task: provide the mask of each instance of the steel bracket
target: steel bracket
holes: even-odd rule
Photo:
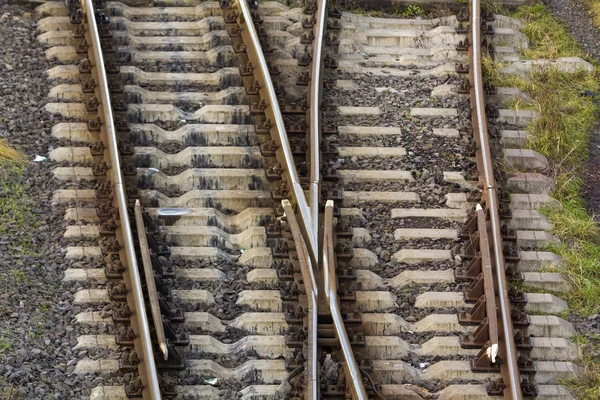
[[[131,315],[132,315],[131,311],[129,307],[126,303],[122,304],[122,303],[115,307],[112,311],[111,316],[114,324],[123,323],[129,324]]]
[[[175,346],[188,346],[190,343],[190,341],[187,333],[183,332],[177,332],[171,323],[166,317],[162,316],[162,321],[165,337]]]
[[[460,335],[459,342],[461,347],[467,349],[475,349],[480,348],[486,344],[490,340],[489,335],[489,322],[486,316],[481,322],[473,334],[469,335]]]
[[[467,52],[470,46],[470,42],[468,37],[463,41],[464,40],[459,41],[458,45],[456,46],[456,50],[460,52]]]
[[[109,282],[108,292],[110,300],[121,302],[126,302],[128,298],[126,298],[128,291],[126,287],[124,282],[120,281],[121,282]],[[114,283],[111,285],[109,284]]]
[[[492,364],[492,363],[488,355],[488,349],[491,345],[489,340],[478,353],[471,361],[470,365],[473,372],[498,373],[500,369],[499,364]]]
[[[486,316],[486,299],[484,294],[482,294],[472,308],[470,312],[458,312],[458,318],[459,324],[464,325],[477,325],[481,323]]]
[[[468,287],[464,289],[465,302],[477,302],[484,293],[484,286],[485,282],[484,279],[483,274],[479,274],[471,283]]]
[[[482,260],[481,253],[478,253],[468,261],[467,264],[459,267],[455,270],[455,280],[467,280],[471,281],[476,279],[481,274],[482,270],[481,266],[482,264]]]
[[[151,258],[152,266],[156,274],[161,277],[165,279],[171,279],[175,278],[174,270],[172,266],[169,262],[167,258],[155,255],[156,254],[151,254]]]
[[[104,271],[105,275],[108,280],[117,280],[122,279],[122,275],[125,270],[123,265],[118,256],[113,254],[105,257],[105,262]]]

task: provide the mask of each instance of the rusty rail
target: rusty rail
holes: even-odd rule
[[[103,123],[109,164],[113,175],[112,184],[120,221],[120,231],[117,235],[118,240],[124,254],[121,259],[127,271],[123,276],[128,292],[127,297],[128,303],[133,305],[131,317],[131,325],[135,331],[134,347],[140,360],[138,368],[143,387],[143,398],[161,399],[159,380],[155,363],[148,321],[142,289],[141,280],[136,257],[133,237],[129,218],[124,180],[122,175],[118,144],[107,79],[93,0],[81,0],[82,10],[85,14],[89,28],[86,34],[90,46],[89,57],[93,65],[92,73],[98,82],[96,89],[96,96],[101,99],[101,104],[98,108],[100,117]]]
[[[518,355],[515,342],[506,274],[505,265],[497,189],[493,171],[493,157],[490,149],[485,106],[481,57],[481,6],[479,0],[471,0],[471,45],[469,49],[470,66],[469,70],[472,123],[475,141],[477,145],[477,162],[480,173],[479,179],[483,185],[483,196],[489,216],[489,224],[491,256],[490,260],[493,267],[497,289],[495,292],[499,305],[498,325],[503,329],[494,328],[491,320],[496,318],[496,310],[489,310],[488,314],[490,334],[490,339],[494,339],[492,335],[497,334],[499,343],[498,352],[500,359],[500,370],[505,385],[504,398],[511,400],[521,400],[523,396],[520,380],[520,374],[517,361]],[[492,301],[489,280],[486,284],[486,298],[488,305]],[[493,349],[490,344],[489,350],[493,355]],[[488,269],[482,265],[484,273]],[[478,210],[479,216],[484,211]]]
[[[134,208],[136,226],[145,279],[147,288],[154,328],[159,346],[165,361],[168,359],[168,349],[162,319],[154,273],[148,241],[146,234],[146,228],[144,223],[140,201],[136,200]]]

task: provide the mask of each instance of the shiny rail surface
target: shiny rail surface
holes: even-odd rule
[[[327,0],[319,0],[317,3],[315,31],[315,37],[313,41],[313,49],[310,87],[309,106],[310,157],[310,184],[309,205],[311,209],[312,219],[314,226],[318,226],[319,210],[319,202],[321,187],[321,178],[320,174],[321,162],[320,152],[321,136],[321,113],[320,108],[322,95],[321,90],[323,79],[323,45],[327,14],[327,10],[328,4]]]
[[[323,245],[323,271],[325,291],[326,298],[330,309],[335,329],[345,361],[344,366],[347,378],[351,382],[352,399],[365,400],[369,400],[364,386],[358,364],[355,359],[351,345],[342,316],[338,295],[333,234],[333,212],[334,204],[332,200],[328,200],[325,205],[324,220]]]
[[[320,108],[324,63],[323,44],[328,4],[326,0],[319,0],[316,5],[310,86],[308,115],[310,128],[309,145],[310,185],[308,202],[300,184],[281,112],[267,65],[253,21],[250,6],[246,0],[236,0],[235,4],[239,11],[238,20],[248,56],[253,68],[258,68],[258,76],[261,98],[268,100],[264,110],[268,120],[274,121],[271,132],[279,147],[277,157],[283,166],[283,171],[291,185],[293,198],[299,215],[295,215],[294,204],[286,200],[281,201],[293,236],[300,263],[308,304],[308,355],[305,370],[305,398],[315,400],[319,399],[319,370],[317,337],[318,311],[318,302],[323,302],[330,311],[345,363],[345,369],[349,380],[353,398],[363,400],[368,399],[357,362],[354,357],[348,336],[343,322],[337,294],[337,283],[335,259],[333,247],[333,202],[328,200],[325,210],[325,222],[321,236],[319,230],[320,198],[321,178],[320,174],[321,162],[320,150],[321,138],[321,123]],[[320,297],[319,284],[320,279],[315,279],[317,269],[322,270],[325,297]],[[323,243],[318,243],[318,237],[323,237]],[[319,259],[320,249],[323,258]]]
[[[322,238],[322,268],[325,298],[323,299],[329,308],[345,362],[344,366],[347,378],[350,383],[351,394],[353,399],[364,400],[368,399],[358,364],[354,356],[350,342],[342,316],[337,290],[336,263],[334,248],[333,210],[334,204],[332,200],[327,200],[325,206]],[[324,0],[317,0],[316,21],[314,33],[310,89],[309,100],[310,154],[310,206],[314,225],[319,223],[319,199],[321,188],[321,178],[320,174],[321,162],[320,152],[321,138],[321,105],[324,63],[323,43],[327,17],[328,2]],[[318,313],[315,308],[314,313]]]
[[[113,175],[112,184],[114,191],[115,203],[119,213],[121,235],[117,235],[119,243],[125,253],[126,269],[129,273],[123,276],[128,290],[128,303],[133,305],[131,321],[136,337],[134,341],[134,346],[140,360],[138,367],[143,386],[143,397],[155,400],[161,399],[159,380],[155,363],[148,321],[141,283],[128,211],[124,180],[122,175],[118,144],[107,79],[96,18],[93,0],[82,0],[82,10],[85,14],[89,28],[87,32],[91,55],[90,59],[94,67],[93,72],[97,79],[96,93],[100,95],[101,103],[99,107],[99,113],[106,135],[108,154],[107,158]],[[130,296],[134,298],[130,303]]]
[[[306,399],[318,399],[319,393],[319,364],[317,339],[318,317],[318,298],[319,294],[313,267],[308,256],[305,243],[301,236],[299,227],[292,204],[287,200],[283,200],[282,204],[293,238],[295,247],[298,254],[298,258],[308,304],[308,325],[307,342],[308,351],[305,370],[305,386],[304,395]]]
[[[499,356],[501,360],[500,367],[505,386],[504,399],[517,400],[523,398],[517,361],[518,356],[514,336],[505,266],[498,199],[493,167],[493,158],[490,148],[485,105],[481,59],[481,48],[482,44],[481,31],[481,7],[480,0],[472,0],[470,13],[471,17],[471,45],[469,49],[470,67],[469,72],[471,87],[472,123],[475,139],[478,149],[478,167],[483,185],[483,197],[486,201],[486,207],[489,211],[492,257],[497,285],[497,297],[499,305],[499,324],[502,328],[499,332]]]

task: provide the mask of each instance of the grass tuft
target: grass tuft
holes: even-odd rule
[[[600,362],[598,362],[600,354],[600,337],[594,334],[590,335],[577,335],[571,339],[581,348],[583,356],[580,366],[584,369],[577,377],[560,383],[567,385],[571,391],[575,394],[577,399],[584,400],[596,400],[600,398]]]
[[[27,193],[27,185],[22,181],[25,173],[25,164],[20,162],[0,160],[0,233],[8,233],[10,237],[9,251],[14,254],[22,254],[33,255],[33,244],[30,239],[31,229],[38,226],[31,212],[34,203]],[[17,279],[21,277],[12,274],[1,277],[4,279],[12,278]],[[17,234],[14,232],[22,232]]]
[[[584,2],[586,3],[586,4],[589,9],[590,15],[592,18],[594,25],[598,28],[600,28],[600,1],[596,0],[589,0]]]
[[[553,244],[550,249],[563,258],[559,271],[570,279],[573,289],[568,297],[571,309],[581,315],[594,314],[600,307],[600,229],[586,211],[580,196],[583,173],[587,167],[586,162],[590,144],[592,130],[597,120],[598,108],[593,98],[600,90],[599,70],[564,73],[552,67],[536,69],[530,76],[504,75],[500,72],[502,65],[488,58],[483,63],[483,69],[489,82],[500,87],[516,87],[529,95],[532,100],[530,104],[520,101],[509,106],[538,111],[538,118],[527,127],[530,137],[526,147],[537,151],[548,159],[550,168],[549,172],[556,184],[552,194],[560,204],[543,208],[542,211],[553,225],[553,233],[561,242]],[[528,36],[531,46],[526,56],[553,58],[572,56],[584,56],[583,52],[567,33],[564,27],[553,18],[542,4],[519,7],[512,15],[525,21],[522,31]]]
[[[523,52],[524,56],[531,59],[543,58],[550,59],[555,59],[561,57],[578,57],[587,58],[587,54],[582,49],[578,42],[571,36],[568,33],[565,26],[553,17],[543,4],[532,4],[517,8],[510,16],[518,19],[526,23],[520,30],[529,38],[531,47]]]
[[[2,162],[10,161],[13,162],[21,162],[25,161],[25,156],[21,153],[14,149],[10,147],[5,139],[0,139],[0,166],[2,166]]]

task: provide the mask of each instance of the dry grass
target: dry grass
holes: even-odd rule
[[[0,139],[0,162],[4,161],[21,162],[25,161],[25,156],[18,151],[10,147],[5,139]]]
[[[587,0],[586,3],[590,11],[590,15],[591,15],[595,26],[599,28],[600,30],[600,1],[598,0]]]

